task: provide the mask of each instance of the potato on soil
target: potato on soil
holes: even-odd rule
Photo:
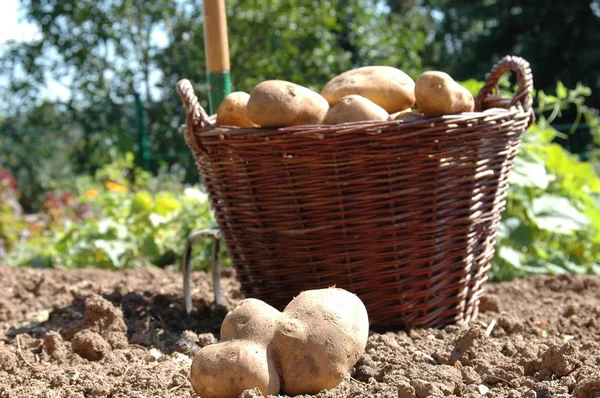
[[[250,94],[239,91],[237,92],[233,92],[226,96],[217,109],[216,125],[223,126],[222,125],[244,127],[259,127],[249,120],[246,113],[246,107]]]
[[[373,120],[376,121],[387,120],[389,115],[383,108],[371,101],[359,95],[349,95],[342,98],[331,108],[329,110],[322,124],[339,124],[348,122],[365,121]]]
[[[425,116],[439,116],[464,112],[471,112],[474,108],[474,98],[470,92],[455,81],[448,74],[438,71],[428,71],[420,75],[415,85],[415,90],[416,102],[419,109]]]
[[[268,357],[266,348],[259,344],[243,340],[231,340],[207,346],[198,351],[194,357],[192,362],[190,378],[195,393],[202,398],[236,398],[245,390],[251,388],[259,388],[263,395],[273,395],[278,393],[280,389],[279,377],[273,362]]]
[[[220,332],[222,340],[226,340],[243,339],[264,345],[265,347],[272,340],[276,325],[282,313],[273,307],[260,300],[249,298],[239,302],[237,306],[228,313],[222,323]]]
[[[279,80],[267,80],[256,85],[250,94],[246,109],[246,113],[251,121],[263,127],[278,127],[319,124],[322,122],[329,108],[327,101],[319,94],[305,87],[290,82]]]
[[[367,66],[347,71],[335,77],[327,83],[321,91],[321,95],[333,106],[342,98],[348,95],[359,95],[368,99],[385,109],[389,113],[397,112],[412,107],[415,101],[415,96],[414,89],[415,83],[413,79],[401,70],[387,66]]]
[[[329,288],[305,291],[292,300],[284,310],[283,315],[279,322],[271,345],[281,379],[281,388],[288,395],[311,394],[337,386],[350,371],[364,351],[367,342],[369,327],[368,315],[365,306],[357,296],[345,290],[336,288]]]

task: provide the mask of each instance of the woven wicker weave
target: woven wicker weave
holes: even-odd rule
[[[520,145],[520,134],[533,122],[532,99],[533,78],[528,63],[518,57],[505,57],[493,69],[476,100],[476,112],[401,121],[363,122],[332,126],[318,125],[276,129],[218,127],[199,105],[189,80],[179,81],[178,89],[187,113],[186,141],[193,154],[246,296],[264,300],[280,309],[302,290],[336,285],[358,294],[368,309],[373,329],[439,327],[452,323],[467,323],[475,317],[495,244],[508,186],[507,180]],[[518,90],[512,101],[493,95],[498,79],[509,70],[517,73]]]

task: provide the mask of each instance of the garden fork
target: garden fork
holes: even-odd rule
[[[231,92],[229,46],[225,0],[204,0],[203,3],[205,51],[206,55],[207,81],[209,88],[209,105],[211,113],[215,113],[222,100]],[[222,237],[219,228],[212,228],[191,233],[187,240],[183,258],[184,290],[185,308],[188,315],[192,309],[192,303],[190,287],[190,264],[191,250],[193,243],[204,237],[211,237],[213,241],[213,261],[212,272],[215,301],[216,305],[223,305],[223,299],[220,284],[221,269],[220,258],[220,244]]]
[[[187,239],[183,255],[183,271],[184,293],[185,312],[189,315],[192,310],[192,302],[190,282],[190,265],[192,248],[193,244],[203,238],[207,237],[212,238],[212,278],[215,304],[219,305],[223,305],[224,300],[222,295],[220,282],[221,276],[221,268],[220,249],[222,237],[221,231],[217,227],[196,231],[190,234]]]

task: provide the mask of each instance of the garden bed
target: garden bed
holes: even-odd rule
[[[188,318],[183,311],[181,274],[160,270],[140,270],[117,273],[93,270],[61,271],[0,267],[0,397],[128,397],[193,397],[187,376],[193,352],[203,345],[214,342],[227,307],[242,298],[233,274],[225,272],[222,285],[226,295],[226,307],[215,307],[211,302],[210,277],[203,273],[193,273],[195,311]],[[506,283],[488,285],[478,320],[468,328],[449,326],[442,330],[428,329],[371,335],[366,350],[349,379],[333,390],[318,395],[322,397],[425,397],[429,396],[502,397],[600,397],[600,277],[540,276]],[[246,398],[258,396],[255,391],[246,391]]]

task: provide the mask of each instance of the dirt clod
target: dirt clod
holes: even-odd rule
[[[264,397],[258,388],[252,388],[254,389],[250,389],[243,391],[239,398],[259,398]]]
[[[43,348],[44,352],[48,357],[52,359],[60,362],[64,361],[68,358],[70,354],[67,345],[63,340],[62,336],[58,332],[54,331],[50,331],[45,334],[43,341]]]
[[[127,338],[127,328],[123,316],[122,311],[114,306],[111,302],[95,294],[88,297],[85,301],[85,308],[83,316],[83,328],[98,333],[109,343],[112,348],[123,348],[128,345]]]
[[[135,397],[192,398],[193,394],[188,378],[192,355],[198,350],[217,341],[222,320],[230,307],[243,297],[231,271],[225,270],[222,282],[226,306],[214,306],[209,274],[192,273],[194,311],[188,316],[184,309],[181,274],[165,270],[144,269],[119,273],[87,270],[68,271],[0,268],[0,397],[64,398],[105,397]],[[468,326],[450,325],[442,329],[419,329],[371,334],[365,351],[349,377],[333,390],[299,398],[409,398],[420,397],[599,398],[600,391],[600,277],[541,276],[499,284],[488,284],[486,294],[481,302],[479,318]],[[243,398],[262,398],[259,390],[249,389],[242,394]]]
[[[214,344],[218,341],[214,334],[210,333],[202,333],[197,336],[198,340],[198,343],[200,347],[204,347],[208,345]]]
[[[577,398],[591,398],[600,396],[600,376],[596,377],[582,380],[573,391],[573,396]]]
[[[18,366],[18,359],[16,354],[7,346],[0,346],[0,370],[8,373],[12,373]]]
[[[413,386],[407,381],[400,381],[398,384],[398,398],[411,398],[415,396],[416,392]]]
[[[101,359],[110,352],[111,348],[108,342],[99,334],[90,330],[83,330],[76,333],[71,341],[73,351],[82,357],[91,361],[96,361]]]
[[[580,365],[577,346],[571,343],[567,343],[561,346],[555,345],[548,348],[542,355],[540,367],[542,373],[546,373],[550,372],[554,375],[559,376],[565,376],[571,373],[574,369]],[[543,379],[547,378],[549,375],[545,375],[537,378]]]
[[[500,302],[497,296],[495,295],[490,294],[483,296],[480,301],[480,305],[479,308],[480,312],[496,312],[496,313],[500,312],[501,306],[500,307]]]

